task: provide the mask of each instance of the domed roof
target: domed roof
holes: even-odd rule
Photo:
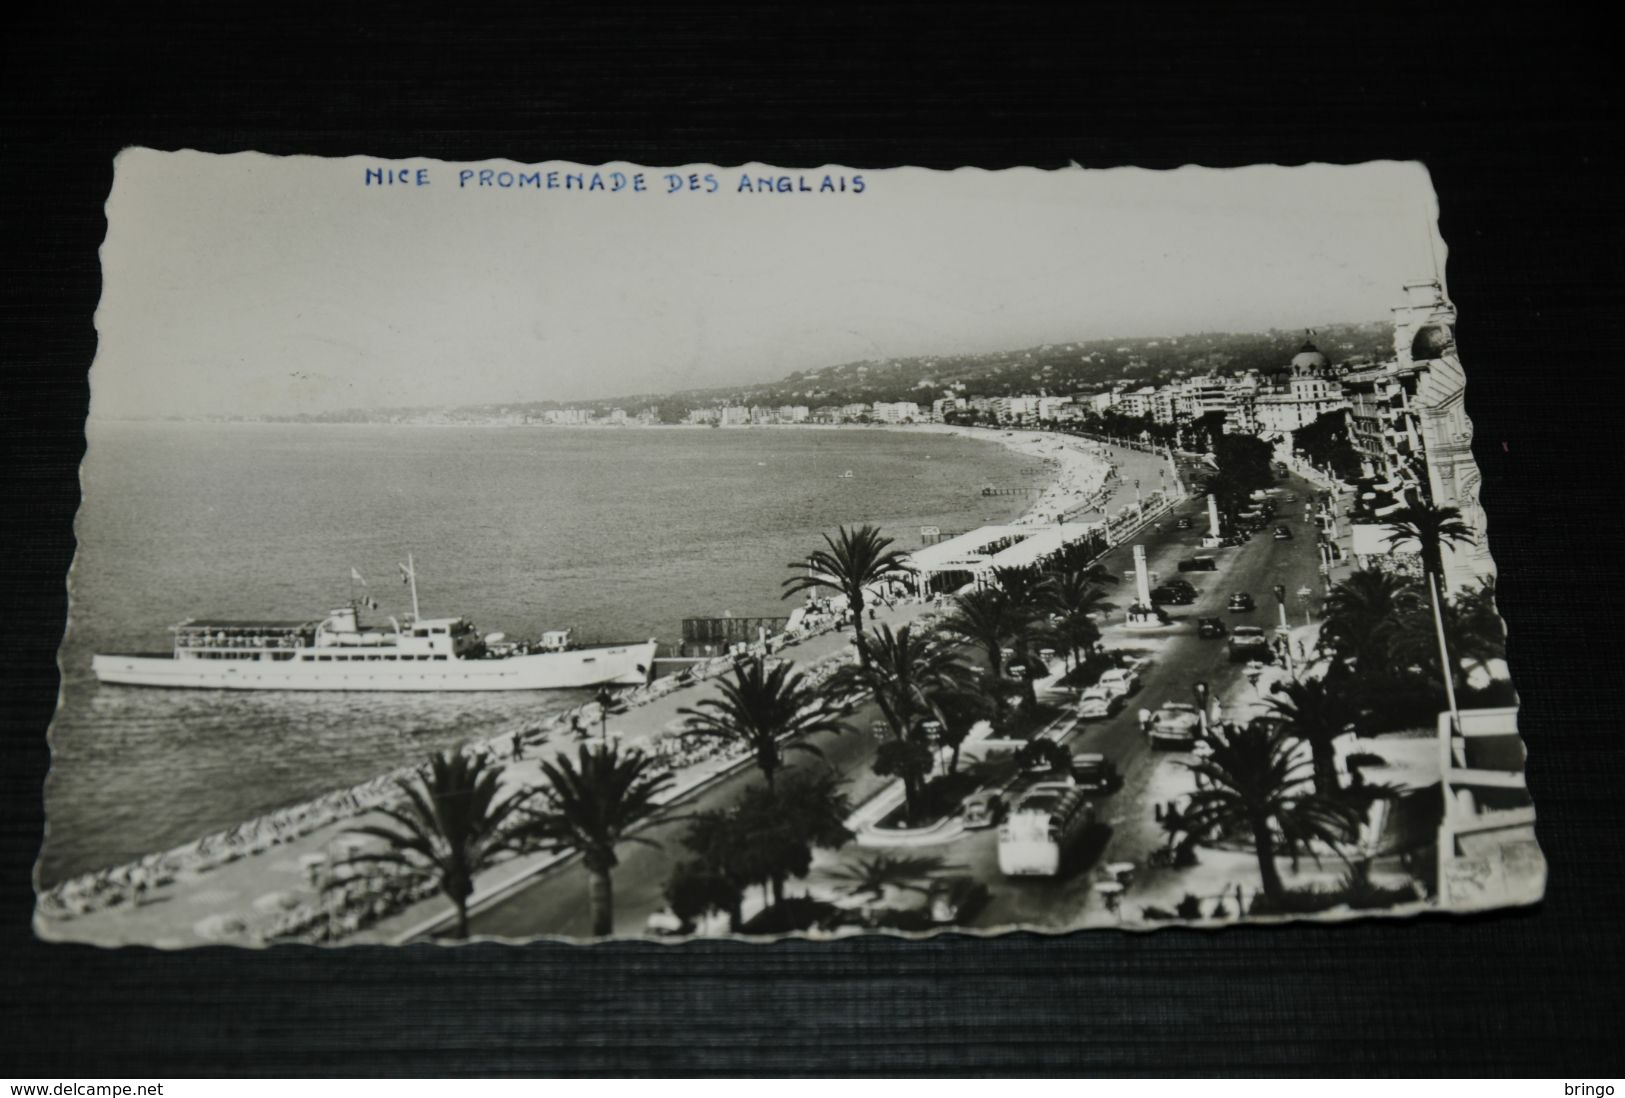
[[[1325,355],[1314,345],[1312,341],[1307,340],[1290,362],[1294,372],[1323,369],[1327,367],[1328,361]]]
[[[1455,338],[1453,325],[1442,322],[1435,322],[1424,326],[1418,330],[1412,341],[1411,356],[1413,360],[1428,360],[1437,359],[1454,350]]]

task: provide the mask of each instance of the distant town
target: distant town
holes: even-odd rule
[[[1080,341],[982,353],[907,357],[843,363],[790,374],[774,382],[574,401],[517,401],[449,406],[358,408],[277,416],[241,415],[204,417],[217,420],[494,426],[542,425],[601,426],[677,425],[978,423],[1031,426],[1080,421],[1111,412],[1165,424],[1196,420],[1215,411],[1235,412],[1231,430],[1248,431],[1293,423],[1327,401],[1333,387],[1300,381],[1295,389],[1283,372],[1307,337],[1341,371],[1391,359],[1392,321],[1320,325],[1309,335],[1302,329]]]

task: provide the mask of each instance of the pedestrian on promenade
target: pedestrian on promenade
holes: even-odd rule
[[[1142,734],[1148,734],[1151,728],[1152,722],[1152,712],[1148,709],[1143,707],[1139,709],[1138,716],[1139,724]]]
[[[512,760],[517,761],[523,759],[523,738],[520,732],[516,730],[512,735],[511,742]]]

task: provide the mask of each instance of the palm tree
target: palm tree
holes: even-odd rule
[[[1276,687],[1278,694],[1267,699],[1267,705],[1272,714],[1280,718],[1287,735],[1306,744],[1311,750],[1315,788],[1321,795],[1332,796],[1339,792],[1334,741],[1348,731],[1352,725],[1351,700],[1348,692],[1341,687],[1341,679],[1330,676],[1318,679],[1289,681]]]
[[[776,799],[778,811],[792,822],[797,833],[814,849],[837,850],[853,839],[853,833],[845,827],[845,820],[852,814],[853,806],[847,794],[843,791],[844,781],[838,774],[827,773],[814,776],[798,774],[780,790]]]
[[[746,791],[733,814],[752,850],[750,862],[757,873],[765,873],[775,902],[783,903],[785,879],[804,876],[811,865],[813,849],[839,849],[854,837],[844,825],[853,808],[841,788],[841,779],[832,774],[809,778],[798,776],[776,792],[759,788]]]
[[[905,552],[891,548],[893,539],[883,537],[877,527],[866,524],[852,529],[841,526],[834,537],[823,535],[827,548],[815,550],[805,561],[789,564],[799,573],[784,581],[784,598],[806,590],[832,590],[845,596],[851,616],[854,638],[860,662],[867,662],[868,655],[864,647],[863,622],[866,588],[905,579],[913,575]]]
[[[1003,649],[1029,626],[1027,619],[1015,609],[1003,591],[986,587],[957,597],[955,610],[941,625],[942,631],[980,649],[986,658],[991,679],[990,693],[993,699],[997,715],[1002,717],[1005,709]]]
[[[1326,619],[1322,631],[1323,640],[1331,650],[1366,674],[1374,674],[1390,668],[1392,663],[1389,641],[1396,622],[1420,605],[1420,594],[1414,584],[1400,576],[1374,569],[1362,569],[1353,573],[1333,588],[1325,604]]]
[[[733,681],[723,680],[719,683],[719,696],[704,698],[693,708],[679,708],[679,715],[687,718],[683,736],[733,741],[751,750],[770,790],[774,787],[776,773],[783,767],[785,752],[796,751],[822,757],[817,747],[799,740],[816,732],[843,731],[838,710],[786,662],[767,670],[763,658],[757,657],[734,669]]]
[[[850,865],[844,865],[830,871],[830,876],[842,883],[841,893],[850,896],[869,895],[877,901],[883,899],[888,889],[908,890],[928,894],[944,873],[963,867],[947,866],[940,856],[896,855],[882,852],[858,860]]]
[[[1050,577],[1033,568],[999,568],[994,571],[995,580],[1018,616],[1028,624],[1013,637],[1016,664],[1024,671],[1022,682],[1025,701],[1030,710],[1037,705],[1035,674],[1037,670],[1029,650],[1030,644],[1048,631],[1044,619],[1049,597]]]
[[[1205,837],[1240,833],[1250,836],[1256,853],[1264,892],[1277,906],[1284,904],[1285,889],[1275,862],[1278,852],[1297,858],[1318,841],[1336,849],[1349,838],[1360,822],[1360,812],[1342,802],[1304,788],[1307,767],[1295,759],[1287,736],[1270,722],[1254,722],[1245,728],[1209,733],[1210,755],[1184,764],[1198,776],[1199,787],[1190,797],[1183,821],[1188,834]]]
[[[504,854],[518,852],[522,836],[509,822],[530,796],[525,790],[498,799],[502,770],[485,756],[449,751],[435,754],[419,772],[417,786],[404,779],[396,779],[405,801],[403,807],[384,806],[377,810],[395,822],[401,830],[375,825],[352,828],[353,833],[381,839],[389,845],[385,851],[355,854],[352,862],[388,865],[413,878],[433,878],[457,910],[457,938],[466,938],[469,932],[467,905],[476,875],[495,864]]]
[[[872,695],[894,739],[876,756],[877,774],[882,766],[903,780],[909,815],[913,816],[919,784],[929,769],[929,751],[924,774],[919,765],[920,752],[891,745],[904,744],[919,748],[925,720],[934,719],[946,725],[941,703],[947,696],[968,689],[968,672],[950,647],[914,633],[910,625],[893,632],[888,624],[870,634],[871,661],[842,668],[831,680],[830,689],[837,694],[862,690]]]
[[[958,772],[961,747],[977,723],[993,715],[993,706],[985,695],[970,686],[943,694],[937,701],[940,724],[938,742],[951,750],[947,771],[950,775]]]
[[[1443,555],[1445,544],[1472,544],[1474,540],[1472,528],[1463,520],[1461,511],[1454,507],[1439,507],[1426,500],[1412,503],[1389,514],[1380,520],[1389,530],[1386,540],[1390,546],[1413,540],[1419,544],[1424,571],[1443,584]]]
[[[635,748],[623,753],[615,742],[580,747],[575,763],[566,756],[540,763],[546,784],[541,790],[545,807],[535,813],[524,831],[546,848],[578,852],[589,875],[589,901],[594,936],[607,936],[613,929],[613,898],[611,874],[618,862],[615,848],[623,842],[659,845],[628,833],[657,809],[656,798],[673,784],[673,775],[656,771],[654,759]]]
[[[1054,633],[1067,645],[1072,665],[1077,666],[1082,651],[1092,647],[1100,638],[1100,630],[1093,617],[1094,613],[1112,609],[1114,605],[1104,600],[1104,592],[1098,581],[1096,573],[1105,574],[1098,565],[1088,571],[1070,571],[1053,575],[1047,588],[1044,607],[1054,618]]]
[[[693,815],[681,843],[697,856],[678,867],[667,887],[666,894],[674,913],[687,920],[708,910],[722,910],[728,912],[731,931],[738,932],[742,926],[742,902],[745,888],[762,879],[760,868],[760,848],[740,825],[738,812],[713,810]]]
[[[1462,662],[1484,666],[1489,660],[1504,658],[1504,628],[1485,587],[1439,604],[1439,619],[1442,623],[1446,647],[1450,653],[1452,684],[1458,692],[1465,688],[1467,675]],[[1422,668],[1431,675],[1439,671],[1440,659],[1436,625],[1430,605],[1419,601],[1395,619],[1389,635],[1390,649],[1397,664],[1402,667]]]

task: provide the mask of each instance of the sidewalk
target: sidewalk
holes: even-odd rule
[[[140,903],[125,901],[77,915],[57,915],[37,907],[34,921],[41,938],[108,945],[141,944],[168,949],[220,942],[247,945],[264,944],[263,934],[278,920],[318,902],[322,896],[310,880],[310,860],[319,857],[325,864],[341,864],[354,827],[390,822],[378,812],[369,809],[331,821],[295,838],[262,849],[228,853],[223,863],[179,872],[168,883],[148,889]],[[709,680],[651,694],[645,702],[609,720],[608,732],[627,745],[647,745],[680,720],[677,711],[715,693],[715,683]],[[591,735],[578,743],[570,734],[567,716],[531,737],[523,761],[510,761],[507,737],[483,744],[504,767],[502,793],[541,782],[541,759],[575,754],[580,743],[597,742],[597,722],[584,722]],[[451,908],[437,893],[346,935],[345,941],[387,941]],[[828,660],[845,658],[850,649],[850,630],[820,634],[779,648],[776,655],[793,661],[803,673]],[[476,904],[555,864],[557,855],[535,855],[496,866],[476,881]],[[664,800],[672,804],[749,763],[749,756],[715,757],[675,772],[677,784]],[[930,604],[909,603],[876,610],[875,621],[897,628],[931,612]]]

